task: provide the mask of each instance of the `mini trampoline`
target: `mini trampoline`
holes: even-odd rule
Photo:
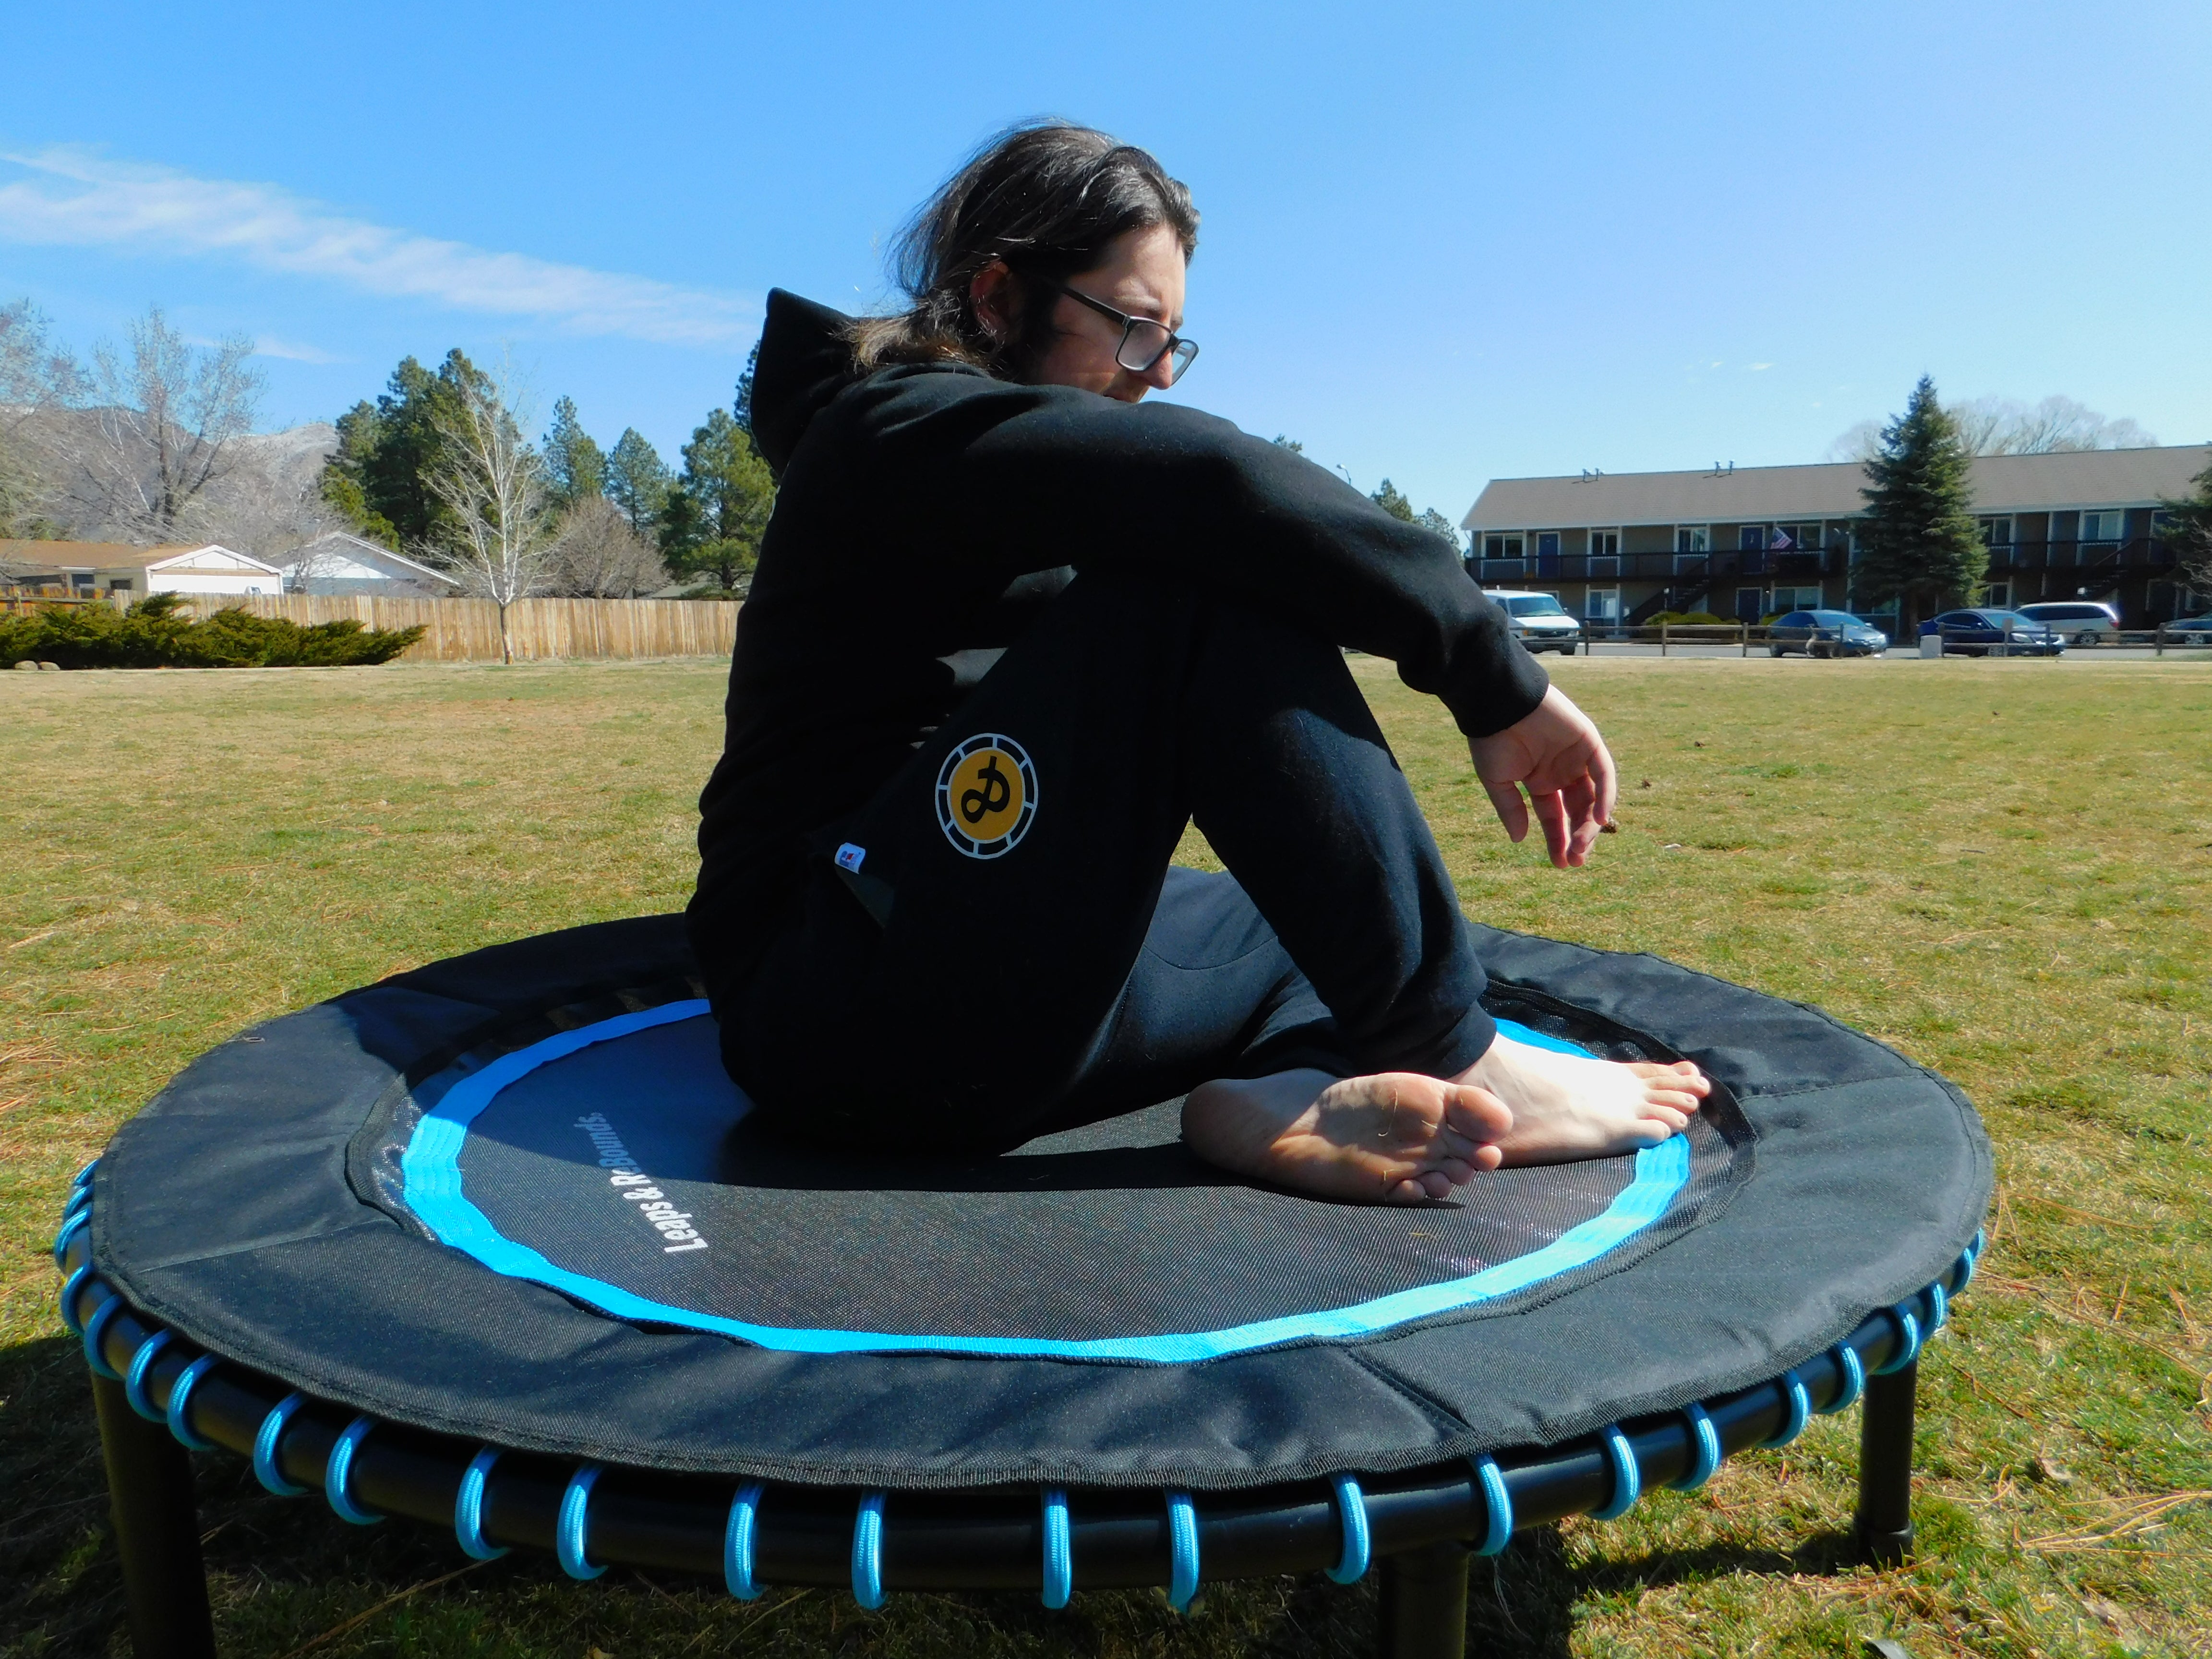
[[[761,1134],[726,1076],[677,916],[551,933],[429,966],[276,1021],[204,1055],[125,1127],[75,1187],[54,1251],[92,1371],[140,1659],[213,1652],[184,1447],[240,1453],[274,1492],[319,1492],[349,1522],[403,1516],[449,1528],[469,1554],[541,1549],[580,1578],[621,1564],[713,1574],[747,1598],[772,1583],[846,1585],[867,1607],[900,1589],[1029,1588],[1059,1607],[1074,1589],[1161,1585],[1181,1607],[1208,1580],[1319,1569],[1346,1583],[1380,1567],[1385,1651],[1449,1656],[1462,1646],[1468,1553],[1503,1550],[1516,1528],[1581,1512],[1613,1517],[1655,1486],[1698,1486],[1732,1452],[1791,1440],[1813,1414],[1863,1404],[1859,1545],[1876,1559],[1907,1549],[1914,1361],[1972,1273],[1991,1178],[1987,1139],[1959,1090],[1826,1016],[1663,963],[1477,928],[1495,1013],[1528,1039],[1624,1058],[1694,1058],[1716,1083],[1691,1132],[1635,1156],[1483,1176],[1443,1204],[1352,1206],[1251,1186],[1200,1163],[1179,1142],[1176,1103],[1039,1139],[1000,1158],[876,1161],[842,1146],[815,1154]]]

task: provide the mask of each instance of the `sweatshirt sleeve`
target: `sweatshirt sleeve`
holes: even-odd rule
[[[971,373],[896,373],[856,389],[862,420],[891,472],[910,480],[948,556],[990,561],[997,568],[1150,567],[1294,616],[1334,642],[1392,659],[1409,687],[1440,697],[1468,737],[1487,736],[1519,720],[1542,702],[1549,680],[1443,538],[1387,514],[1332,472],[1217,417],[1172,404],[1128,404],[1072,388],[1009,386]]]

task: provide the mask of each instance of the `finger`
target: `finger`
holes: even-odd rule
[[[1511,842],[1517,844],[1526,838],[1529,826],[1528,813],[1519,789],[1512,783],[1495,783],[1485,780],[1484,786],[1499,820],[1506,830]]]
[[[1618,796],[1618,778],[1616,764],[1601,737],[1593,733],[1595,751],[1589,770],[1595,785],[1595,816],[1601,826],[1613,823]]]
[[[1556,868],[1568,868],[1571,836],[1565,804],[1559,793],[1553,793],[1532,797],[1530,803],[1541,826],[1551,861]]]
[[[1595,785],[1586,774],[1570,781],[1561,791],[1571,832],[1571,862],[1577,866],[1583,864],[1599,835],[1602,823],[1595,815],[1596,794]]]

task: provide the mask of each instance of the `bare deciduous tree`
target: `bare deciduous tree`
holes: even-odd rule
[[[511,406],[510,378],[503,373],[477,376],[461,384],[460,395],[433,416],[441,451],[427,476],[429,487],[450,511],[453,521],[440,544],[422,549],[423,556],[453,575],[469,592],[492,600],[498,608],[503,662],[513,661],[507,612],[516,601],[546,590],[551,580],[555,536],[544,460],[523,436],[523,417]]]
[[[663,586],[669,579],[659,551],[635,532],[621,508],[601,495],[581,497],[561,515],[553,548],[550,591],[572,597],[634,598]]]
[[[2158,440],[2131,418],[2109,419],[2070,397],[2050,396],[2031,407],[2014,398],[1984,398],[1964,403],[1951,410],[1972,453],[1981,454],[2022,454],[2156,447]]]
[[[46,319],[27,298],[0,307],[0,538],[52,535],[60,526],[47,516],[53,459],[46,442],[52,417],[82,401],[87,389],[83,373],[71,355],[51,343]]]
[[[95,351],[90,406],[78,419],[55,423],[52,444],[61,465],[52,483],[66,495],[70,517],[83,530],[118,540],[174,540],[208,489],[233,471],[238,441],[253,428],[264,378],[248,361],[255,347],[250,337],[229,337],[204,349],[193,348],[155,307],[131,325],[127,349],[120,353],[105,342]]]
[[[2032,406],[2018,399],[1988,397],[1962,402],[1946,410],[1957,424],[1967,453],[1973,455],[2030,454],[2157,447],[2158,439],[2130,417],[2109,419],[2072,398],[2053,395]],[[1868,460],[1881,453],[1881,423],[1871,420],[1860,422],[1839,435],[1830,447],[1826,458],[1832,461]]]

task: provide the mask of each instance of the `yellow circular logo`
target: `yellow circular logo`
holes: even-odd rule
[[[1031,761],[1019,744],[1001,734],[983,732],[956,746],[946,757],[936,782],[935,804],[939,825],[956,848],[969,856],[985,859],[1000,856],[1019,842],[1034,819],[1037,803],[1036,776]]]

